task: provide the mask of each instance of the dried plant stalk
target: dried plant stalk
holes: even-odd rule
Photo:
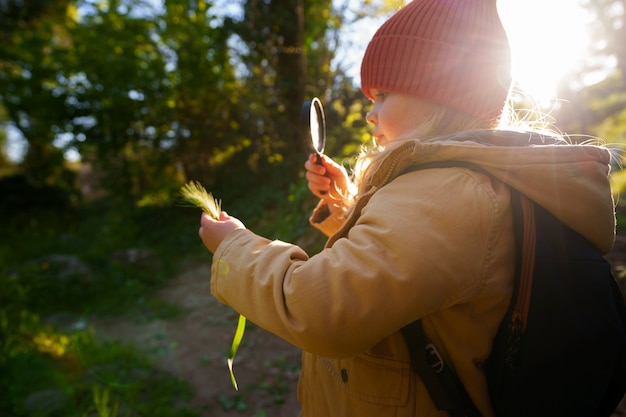
[[[198,182],[190,181],[181,188],[181,194],[186,202],[203,210],[216,220],[219,220],[219,216],[221,211],[221,200],[217,200]]]

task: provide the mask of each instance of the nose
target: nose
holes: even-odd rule
[[[366,121],[371,124],[374,125],[378,124],[377,123],[377,116],[374,110],[373,109],[366,113]]]

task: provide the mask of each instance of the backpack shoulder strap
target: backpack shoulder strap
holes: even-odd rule
[[[409,324],[401,329],[403,333],[411,355],[411,368],[419,375],[426,387],[434,404],[438,410],[447,412],[452,417],[481,417],[481,415],[458,377],[445,363],[437,349],[427,338],[424,332],[421,319]]]
[[[438,410],[445,411],[452,417],[481,417],[480,412],[473,402],[457,375],[446,365],[437,349],[428,339],[424,332],[421,319],[409,324],[402,328],[402,332],[409,348],[412,368],[421,378]],[[516,272],[512,302],[516,302],[515,309],[521,313],[516,317],[521,335],[526,325],[526,320],[530,297],[534,265],[535,245],[535,227],[533,205],[532,201],[522,195],[516,190],[509,187],[511,191],[511,206],[513,211],[516,248]],[[415,170],[434,168],[462,167],[481,172],[487,173],[476,165],[459,161],[443,161],[421,165],[410,169]]]

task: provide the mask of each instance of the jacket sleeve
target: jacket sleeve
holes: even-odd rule
[[[435,311],[468,301],[481,289],[494,261],[490,256],[501,229],[502,218],[508,203],[508,194],[495,192],[488,176],[460,168],[450,168],[444,175],[439,168],[419,171],[400,176],[374,194],[349,232],[330,247],[310,258],[297,246],[260,237],[247,230],[237,230],[226,237],[213,257],[211,291],[220,301],[229,305],[255,323],[292,344],[310,352],[331,357],[346,357],[361,353],[410,322]]]

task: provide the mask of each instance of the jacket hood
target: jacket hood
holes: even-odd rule
[[[571,228],[584,236],[606,254],[612,247],[615,235],[615,214],[609,178],[611,153],[602,146],[570,144],[554,137],[525,132],[486,130],[463,132],[427,141],[411,140],[403,141],[385,157],[380,167],[371,179],[371,185],[378,188],[402,173],[416,168],[422,164],[452,161],[478,166],[499,180],[516,189],[542,206]]]

